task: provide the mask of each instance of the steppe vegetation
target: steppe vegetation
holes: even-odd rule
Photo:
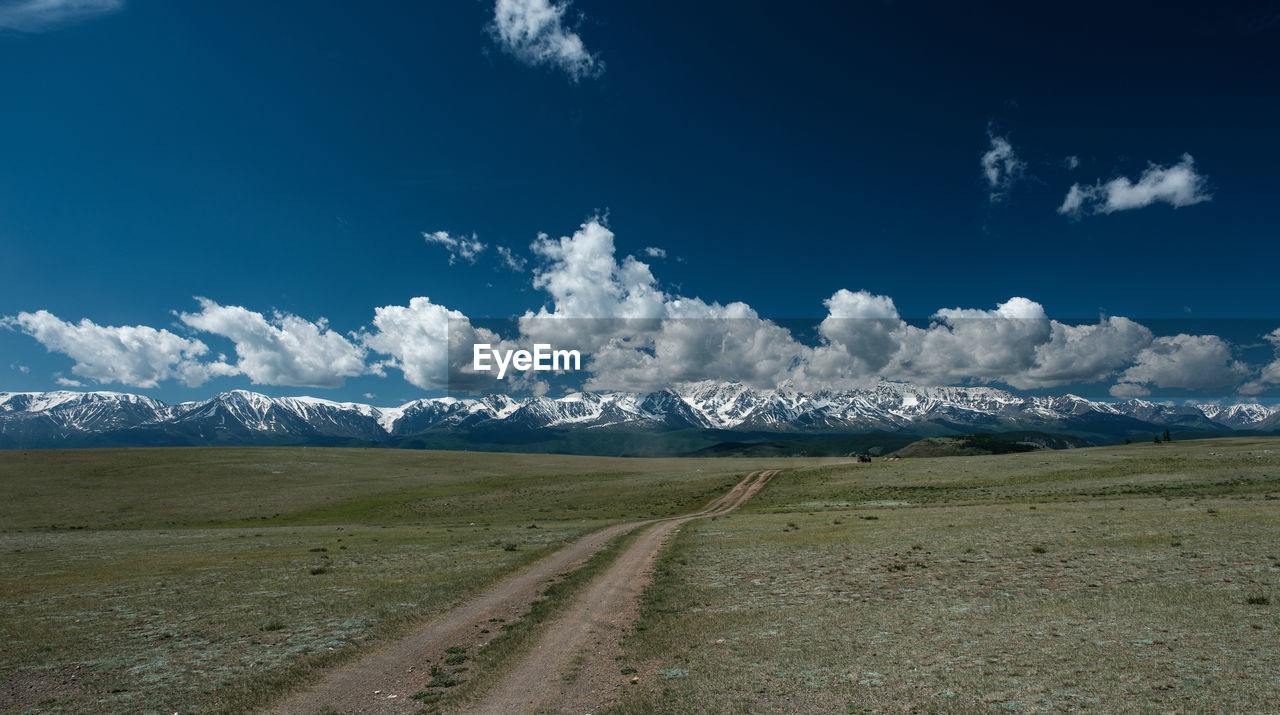
[[[0,451],[0,711],[243,711],[305,681],[318,668],[355,657],[369,644],[405,631],[570,540],[611,523],[693,511],[728,488],[754,465],[750,461],[646,460],[358,449],[214,448],[198,449]]]
[[[253,448],[0,452],[0,711],[243,711],[305,683],[320,668],[353,659],[581,535],[618,522],[694,512],[755,468],[786,468],[737,513],[686,523],[662,555],[617,669],[622,696],[615,713],[923,711],[1266,711],[1280,698],[1280,439],[1238,438],[986,456],[887,460],[643,460],[390,450]],[[543,619],[531,617],[490,653],[461,649],[440,675],[468,668],[456,685],[422,688],[417,704],[446,711],[519,657]],[[586,580],[620,550],[617,543],[551,592],[544,608]]]
[[[929,711],[1269,711],[1280,699],[1280,530],[1280,440],[1265,437],[975,457],[917,459],[791,470],[731,517],[688,523],[665,553],[620,667],[641,677],[613,712],[850,712],[910,709]]]

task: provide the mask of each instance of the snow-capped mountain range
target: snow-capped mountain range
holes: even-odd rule
[[[557,399],[538,397],[519,399],[497,393],[472,400],[449,397],[421,399],[391,408],[305,397],[271,397],[239,389],[206,400],[169,405],[144,396],[111,392],[0,393],[0,448],[100,445],[382,443],[434,430],[523,433],[551,429],[604,429],[864,432],[879,431],[922,434],[1033,429],[1119,437],[1166,429],[1204,433],[1235,430],[1280,431],[1280,409],[1255,403],[1178,405],[1137,400],[1104,403],[1075,396],[1029,397],[987,387],[922,387],[904,383],[883,383],[860,390],[803,392],[786,389],[761,390],[737,383],[699,382],[651,393],[573,393]]]

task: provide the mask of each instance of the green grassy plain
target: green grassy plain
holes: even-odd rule
[[[1266,712],[1280,699],[1280,439],[1248,438],[990,456],[903,460],[787,471],[738,514],[688,523],[663,557],[620,669],[636,668],[642,682],[630,687],[615,713],[853,712],[895,710],[939,712],[1039,711]]]
[[[1280,439],[1242,439],[851,464],[847,460],[637,459],[353,449],[245,448],[0,452],[0,712],[162,711],[241,712],[300,685],[319,668],[355,657],[371,644],[403,632],[583,533],[617,522],[693,511],[756,468],[788,468],[739,513],[687,523],[662,558],[620,668],[640,676],[614,712],[839,712],[906,708],[937,712],[1082,710],[1265,711],[1280,697]]]
[[[695,511],[759,465],[745,460],[628,460],[563,456],[316,448],[193,448],[189,449],[0,451],[0,711],[244,711],[300,684],[319,667],[354,657],[365,646],[430,618],[494,581],[586,532],[620,521]]]

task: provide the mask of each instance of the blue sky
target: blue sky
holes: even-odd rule
[[[376,3],[101,0],[0,0],[0,241],[7,269],[0,285],[0,390],[114,389],[181,401],[235,388],[394,404],[440,390],[434,371],[443,318],[735,318],[756,340],[719,340],[722,350],[753,350],[777,357],[768,370],[727,355],[696,355],[703,372],[618,354],[595,364],[590,387],[650,386],[685,376],[836,385],[882,377],[1116,396],[1277,396],[1277,177],[1280,166],[1280,97],[1272,87],[1280,61],[1280,8],[1273,3],[990,4],[977,9],[952,3],[697,3],[522,0]],[[895,355],[869,353],[877,338],[830,322],[806,347],[841,347],[834,356],[810,354],[768,329],[767,320],[923,319],[929,334],[889,325]],[[958,328],[955,320],[1017,317],[1031,328],[987,334]],[[646,337],[649,354],[679,343],[669,335]],[[577,336],[597,350],[606,336]],[[1082,321],[1096,330],[1068,336]]]

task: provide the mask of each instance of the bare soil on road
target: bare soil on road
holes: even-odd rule
[[[591,581],[564,611],[547,624],[530,651],[521,656],[502,677],[465,708],[466,712],[493,713],[544,712],[589,712],[614,699],[628,677],[620,674],[617,662],[622,637],[638,615],[638,602],[658,553],[677,528],[689,520],[727,514],[757,494],[777,471],[754,472],[698,512],[676,518],[623,523],[586,535],[524,571],[501,582],[410,635],[389,644],[360,660],[333,670],[309,690],[298,692],[266,710],[273,713],[414,713],[422,706],[410,697],[429,681],[429,664],[444,660],[448,648],[459,646],[472,653],[494,635],[484,632],[496,622],[513,621],[525,615],[548,583],[580,567],[615,538],[645,526],[650,526],[600,575]]]

